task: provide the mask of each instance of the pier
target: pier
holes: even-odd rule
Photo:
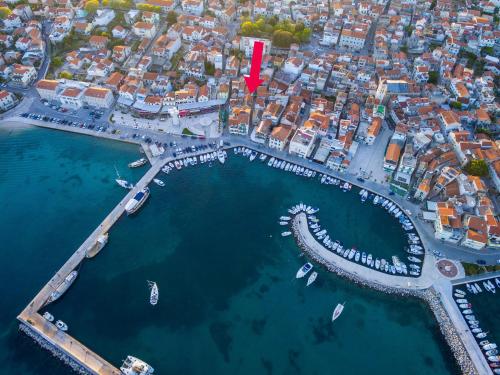
[[[41,316],[38,312],[46,303],[51,293],[58,287],[68,274],[72,271],[85,259],[88,249],[94,246],[100,236],[108,232],[125,211],[125,205],[138,191],[147,186],[161,169],[165,162],[156,162],[147,172],[108,215],[64,264],[19,315],[17,319],[25,326],[24,332],[27,327],[32,333],[38,336],[80,365],[91,374],[120,374],[119,370],[71,336],[61,331]]]

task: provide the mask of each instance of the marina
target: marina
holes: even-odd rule
[[[181,169],[190,165],[195,165],[198,161],[196,155],[189,163],[183,162],[166,160],[161,163],[156,163],[125,197],[113,211],[82,245],[47,285],[42,290],[19,316],[22,323],[23,330],[29,327],[30,332],[35,332],[49,341],[54,345],[65,351],[77,364],[82,366],[93,372],[100,373],[105,373],[109,370],[111,374],[118,370],[93,352],[89,357],[88,364],[84,359],[83,363],[78,353],[83,350],[86,354],[88,349],[82,344],[72,338],[59,330],[57,335],[52,336],[48,335],[44,336],[42,326],[50,325],[51,327],[55,327],[37,312],[43,307],[49,292],[52,293],[53,289],[60,285],[62,280],[82,261],[89,247],[95,245],[98,237],[110,231],[113,225],[118,219],[124,211],[126,205],[139,191],[147,186],[163,167],[173,162],[175,169]],[[217,159],[220,164],[226,163],[226,156],[222,153],[217,153]],[[300,172],[306,177],[312,178],[316,172],[310,170]],[[354,253],[351,257],[356,262],[363,261],[360,253],[358,257]],[[344,183],[341,188],[341,192],[350,190],[351,186]],[[149,205],[141,210],[141,214],[137,217],[142,220],[143,212],[153,207]],[[64,344],[68,339],[70,337],[71,347],[68,349]],[[258,154],[249,153],[253,160],[257,158]],[[71,332],[74,324],[70,321],[68,325]],[[57,309],[65,303],[52,306]],[[425,269],[428,262],[425,260],[423,267]],[[71,295],[71,291],[65,298],[66,300]],[[107,250],[103,256],[109,256]],[[415,288],[420,287],[416,281]],[[366,201],[366,199],[361,199],[361,203]],[[263,157],[257,159],[263,161]],[[202,157],[200,161],[204,159],[207,157]],[[283,170],[287,167],[285,163]],[[170,167],[169,172],[174,168]],[[311,283],[315,281],[315,276]],[[78,287],[78,283],[73,288]],[[60,316],[58,312],[55,316]],[[74,345],[75,349],[71,349]]]

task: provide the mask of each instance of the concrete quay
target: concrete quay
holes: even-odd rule
[[[381,272],[371,268],[344,258],[326,248],[318,242],[309,229],[307,221],[307,216],[303,211],[294,217],[292,225],[297,240],[308,253],[320,258],[327,265],[340,269],[361,279],[365,282],[371,284],[376,284],[382,287],[386,287],[398,289],[421,290],[429,288],[439,277],[434,265],[435,259],[430,253],[426,253],[423,264],[421,275],[417,277],[400,276]]]

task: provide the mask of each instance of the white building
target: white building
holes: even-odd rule
[[[5,90],[0,90],[0,111],[6,111],[12,108],[16,105],[18,101],[15,95]]]
[[[113,102],[114,98],[111,90],[107,88],[99,87],[90,87],[85,90],[83,99],[88,106],[99,108],[110,108]]]
[[[298,155],[299,157],[306,158],[310,156],[313,150],[316,136],[316,132],[312,129],[300,128],[295,133],[290,143],[289,149],[289,153],[292,154]]]
[[[267,55],[270,53],[271,47],[272,45],[270,40],[262,38],[249,37],[243,36],[240,40],[240,44],[239,49],[244,52],[247,58],[251,58],[253,53],[253,47],[255,42],[258,41],[262,42],[264,45],[263,51],[263,55]]]

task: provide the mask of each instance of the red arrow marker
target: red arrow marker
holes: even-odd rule
[[[263,80],[260,79],[260,74],[264,44],[264,43],[260,41],[255,41],[254,43],[253,52],[250,71],[250,75],[248,76],[245,75],[244,78],[250,93],[254,92]]]

